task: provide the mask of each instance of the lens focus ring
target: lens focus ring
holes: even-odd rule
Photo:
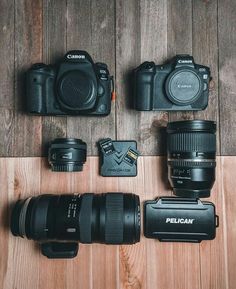
[[[214,134],[202,133],[198,133],[192,132],[194,133],[181,133],[169,134],[168,139],[168,148],[169,152],[180,152],[184,151],[184,152],[188,151],[190,152],[194,151],[207,152],[215,152],[216,150],[216,141],[215,136]]]
[[[193,160],[168,160],[168,165],[174,167],[182,167],[191,168],[195,167],[204,168],[212,168],[216,167],[216,162],[217,161],[208,159],[206,160],[197,161]]]

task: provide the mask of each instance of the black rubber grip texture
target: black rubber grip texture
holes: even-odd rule
[[[215,152],[216,150],[216,138],[215,134],[207,133],[203,133],[197,132],[199,133],[178,133],[168,134],[168,151],[171,152],[190,152],[194,151],[207,152]]]
[[[80,227],[79,226],[80,234],[80,242],[83,243],[91,243],[92,241],[92,233],[91,229],[92,225],[92,206],[94,194],[84,194],[81,200],[81,204],[79,221]]]
[[[35,198],[32,211],[31,226],[31,230],[33,233],[33,239],[36,240],[42,240],[47,239],[47,231],[45,231],[45,230],[47,226],[47,216],[48,212],[49,200],[50,200],[48,195],[43,195],[36,198]]]
[[[106,214],[105,235],[105,243],[110,244],[119,244],[123,243],[123,232],[124,222],[123,218],[124,214],[124,205],[123,194],[115,193],[117,194],[109,193],[106,196]]]

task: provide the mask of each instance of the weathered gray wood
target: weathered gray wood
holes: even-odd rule
[[[168,46],[167,50],[169,59],[177,54],[188,54],[192,55],[192,16],[193,18],[192,9],[192,0],[181,0],[177,1],[173,0],[168,0],[168,15],[167,19],[168,25],[167,23],[168,29]],[[193,119],[193,112],[169,112],[169,120],[171,121],[180,120]]]
[[[0,121],[1,125],[0,134],[0,155],[3,156],[10,156],[13,154],[14,144],[14,110],[10,109],[2,108],[0,108]]]
[[[0,58],[0,107],[10,108],[14,108],[14,0],[2,0],[0,3],[0,11],[5,11],[1,13],[0,22],[0,53],[1,51]]]
[[[236,106],[235,97],[235,74],[236,68],[235,43],[235,4],[233,0],[222,1],[186,0],[163,0],[95,1],[56,1],[2,0],[0,4],[0,104],[2,125],[0,129],[1,146],[0,156],[39,156],[45,153],[44,147],[51,139],[62,136],[79,137],[87,142],[89,155],[97,155],[96,142],[99,138],[108,137],[123,139],[135,139],[142,154],[147,155],[163,154],[165,150],[165,140],[162,127],[170,120],[199,118],[216,120],[218,125],[217,139],[218,143],[218,154],[236,155],[235,138],[234,111]],[[35,62],[55,63],[68,49],[86,49],[96,61],[103,61],[107,63],[112,74],[116,74],[117,102],[112,104],[112,112],[110,116],[102,118],[80,117],[36,117],[25,114],[25,99],[24,72]],[[131,70],[145,60],[153,60],[158,64],[178,53],[192,53],[197,63],[209,65],[212,71],[213,83],[208,108],[204,111],[191,113],[137,112],[131,108],[132,96],[130,77]]]
[[[13,151],[13,143],[12,139],[14,136],[14,124],[13,126],[14,114],[13,110],[14,108],[14,0],[5,0],[0,2],[0,11],[1,15],[0,20],[0,120],[1,124],[0,133],[0,156],[8,156],[12,155]],[[5,13],[1,13],[2,10]]]
[[[117,91],[117,108],[116,112],[117,118],[117,135],[118,139],[135,139],[138,143],[138,148],[142,154],[148,154],[153,155],[158,154],[162,154],[165,148],[162,141],[164,140],[162,127],[166,125],[167,121],[167,113],[147,112],[137,112],[132,107],[132,93],[130,77],[131,70],[140,64],[143,60],[153,60],[158,63],[164,61],[166,57],[167,33],[167,1],[117,1],[116,10],[116,28],[117,32],[116,43],[116,73],[117,77],[116,81]]]
[[[29,67],[33,63],[42,61],[42,1],[18,0],[20,1],[15,1],[15,68],[16,72],[15,95],[15,108],[14,129],[15,127],[14,136],[14,156],[37,156],[41,155],[41,117],[35,116],[30,116],[26,114],[25,109],[26,98],[25,93],[25,72]]]
[[[193,54],[195,58],[196,63],[202,64],[210,67],[212,79],[210,86],[209,101],[208,106],[204,111],[194,112],[194,119],[202,119],[213,120],[217,122],[217,153],[220,154],[219,124],[219,109],[218,86],[218,51],[217,28],[217,1],[206,1],[198,0],[193,2],[193,36],[192,34],[193,42]]]
[[[236,10],[236,1],[227,0],[225,1],[218,1],[218,29],[219,33],[218,37],[219,49],[219,90],[220,102],[219,106],[220,112],[220,126],[221,148],[221,155],[236,155],[236,135],[235,131],[236,127],[235,117],[236,99],[236,30],[235,20]]]
[[[55,64],[63,56],[66,51],[66,33],[67,21],[66,17],[67,13],[67,8],[66,1],[59,1],[53,0],[51,1],[43,1],[43,12],[43,60],[48,64]],[[65,137],[67,129],[67,117],[62,117],[46,116],[42,118],[42,139],[43,155],[47,155],[45,149],[47,146],[48,142],[57,137]]]
[[[115,9],[114,4],[114,0],[110,1],[103,0],[97,1],[68,1],[68,6],[67,41],[67,49],[80,49],[87,50],[93,58],[95,62],[106,62],[112,75],[115,71],[115,23],[114,25],[115,18],[114,13]],[[109,137],[111,138],[115,138],[116,129],[115,126],[115,105],[113,102],[111,114],[106,117],[67,117],[67,133],[68,137],[74,137],[81,138],[88,143],[88,154],[92,155],[97,154],[97,149],[96,142],[101,138]]]

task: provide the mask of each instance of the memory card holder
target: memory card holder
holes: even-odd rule
[[[215,238],[216,233],[216,229],[219,225],[219,219],[215,212],[215,207],[213,203],[197,199],[169,197],[162,197],[152,201],[147,201],[144,205],[144,237],[158,239],[159,241],[194,242],[200,242],[203,240],[211,240]]]
[[[137,145],[136,141],[114,141],[109,138],[101,140],[98,142],[100,150],[100,175],[105,176],[110,176],[135,177],[137,174],[137,161],[139,154],[137,150]]]

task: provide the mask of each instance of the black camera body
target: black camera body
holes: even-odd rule
[[[202,110],[206,108],[208,103],[210,72],[208,67],[201,65],[195,64],[192,56],[188,55],[176,55],[169,63],[162,65],[157,65],[153,62],[145,62],[135,69],[134,74],[134,89],[135,109],[142,111],[162,110],[169,111],[187,111]]]
[[[76,50],[67,52],[62,61],[55,65],[54,66],[41,63],[35,64],[28,70],[26,78],[27,102],[27,109],[29,113],[41,115],[91,115],[104,116],[109,114],[111,109],[111,97],[112,83],[113,79],[110,75],[106,64],[102,63],[94,63],[90,55],[85,51]]]

